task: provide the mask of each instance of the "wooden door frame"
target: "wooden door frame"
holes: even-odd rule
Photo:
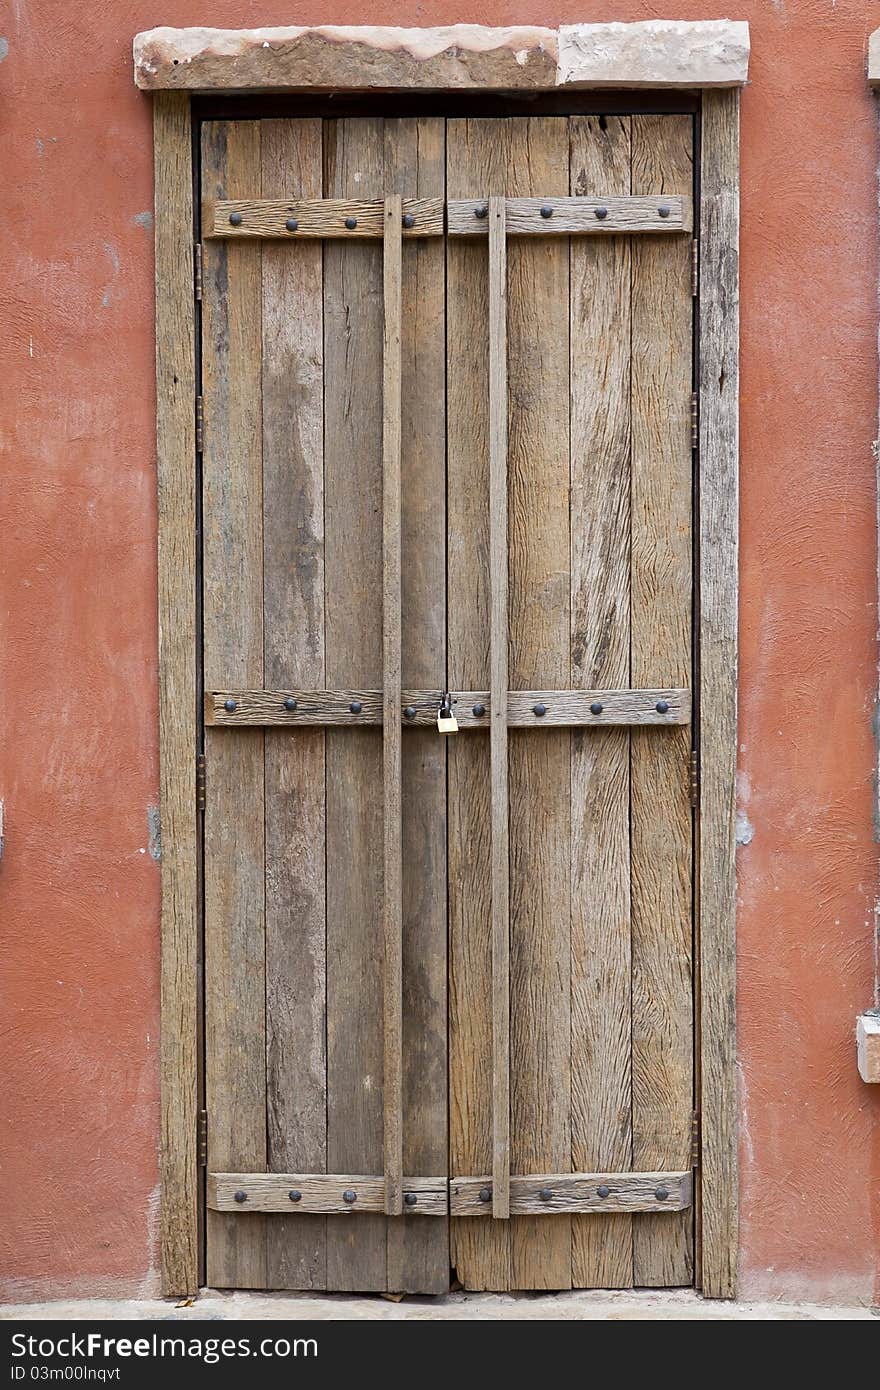
[[[699,91],[701,95],[699,329],[699,461],[698,612],[701,785],[696,821],[698,980],[695,1011],[698,1100],[702,1130],[697,1209],[697,1282],[708,1297],[736,1296],[738,1211],[735,988],[736,984],[735,777],[737,742],[739,240],[739,89],[747,76],[748,26],[721,20],[688,24],[657,21],[644,25],[584,25],[561,30],[490,30],[469,26],[424,31],[424,48],[415,30],[151,31],[134,40],[137,85],[154,92],[160,778],[162,840],[161,985],[161,1265],[165,1295],[194,1295],[199,1287],[200,1178],[198,1081],[200,985],[198,836],[195,764],[197,722],[196,309],[194,291],[192,93],[344,92],[461,91],[559,93],[561,87]]]

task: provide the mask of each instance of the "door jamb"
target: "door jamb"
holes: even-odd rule
[[[699,76],[687,85],[702,88],[700,159],[699,438],[699,625],[702,784],[697,819],[700,984],[696,1022],[701,1128],[699,1258],[704,1295],[723,1298],[735,1297],[738,1248],[738,1192],[735,1051],[735,871],[734,794],[737,742],[739,235],[739,89],[700,82]],[[199,1287],[198,1030],[198,835],[195,778],[197,693],[196,650],[196,356],[193,229],[193,169],[190,90],[172,90],[171,80],[154,94],[159,657],[159,726],[162,845],[161,984],[161,1259],[164,1294],[193,1296]],[[207,92],[229,84],[201,79],[190,86]],[[555,91],[549,83],[531,90]],[[366,66],[361,86],[370,85]]]

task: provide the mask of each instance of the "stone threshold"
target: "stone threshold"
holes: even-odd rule
[[[497,28],[466,24],[422,29],[374,26],[297,26],[235,30],[214,28],[154,28],[133,39],[135,85],[144,90],[236,91],[240,92],[316,90],[334,91],[445,90],[477,89],[502,91],[567,89],[691,89],[737,87],[747,82],[750,39],[748,22],[725,19],[694,21],[661,20],[570,25],[556,29],[530,26]]]

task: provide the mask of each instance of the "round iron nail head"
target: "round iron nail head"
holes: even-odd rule
[[[235,1203],[242,1204],[247,1201],[247,1192],[240,1190],[234,1194]]]
[[[668,712],[669,708],[668,702],[664,700],[659,700],[656,705],[656,711],[661,714],[665,714]]]
[[[286,220],[285,227],[290,232],[296,232],[298,228],[298,221],[295,217],[291,217]]]
[[[482,1187],[479,1192],[479,1201],[486,1204],[492,1200],[492,1190],[488,1187]]]
[[[540,209],[540,214],[542,218],[546,220],[552,217],[553,213],[553,208],[549,205],[543,205]]]
[[[538,703],[533,706],[533,712],[536,717],[543,717],[546,713],[546,706],[542,703]]]
[[[610,1194],[610,1189],[607,1185],[603,1184],[597,1187],[597,1195],[602,1199],[607,1198]]]
[[[236,227],[241,225],[242,221],[242,215],[239,211],[234,211],[229,214],[229,222],[231,225]]]
[[[541,1201],[546,1203],[551,1201],[553,1196],[552,1188],[544,1187],[539,1192],[539,1196]]]
[[[342,1193],[344,1202],[350,1205],[355,1203],[357,1199],[357,1195],[355,1191],[350,1189],[347,1189]]]
[[[669,1196],[668,1189],[660,1185],[655,1191],[655,1199],[662,1202],[667,1200]]]
[[[415,223],[415,218],[413,214],[407,213],[403,215],[402,222],[404,228],[411,229]]]
[[[600,715],[603,711],[603,706],[601,702],[595,701],[590,704],[590,711],[594,716]]]
[[[357,224],[357,219],[351,216],[345,218],[345,227],[350,230],[356,229]]]
[[[412,1192],[407,1192],[404,1197],[405,1204],[412,1207],[417,1204],[417,1194]]]
[[[359,715],[362,711],[362,702],[354,700],[349,704],[349,709],[352,714]]]
[[[297,707],[297,700],[291,696],[284,699],[284,708],[289,712],[295,711]]]
[[[669,217],[671,210],[668,205],[661,205],[658,209],[658,214],[661,218],[665,219]]]
[[[599,220],[604,220],[607,216],[607,208],[603,207],[597,207],[594,211],[595,218]]]
[[[234,712],[237,708],[237,702],[232,699],[227,699],[224,703],[224,709],[229,713]]]
[[[479,703],[473,706],[472,711],[473,715],[477,718],[481,718],[485,716],[486,708],[483,704]]]
[[[302,1193],[298,1190],[294,1189],[288,1192],[289,1201],[296,1203],[300,1201],[302,1197]]]
[[[412,721],[416,716],[416,708],[410,705],[403,710],[405,720]]]

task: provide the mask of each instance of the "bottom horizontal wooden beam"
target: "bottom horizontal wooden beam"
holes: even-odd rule
[[[554,1213],[649,1212],[677,1211],[690,1207],[692,1199],[692,1175],[690,1171],[678,1172],[589,1174],[578,1173],[510,1177],[510,1215],[550,1215]],[[487,1176],[450,1178],[450,1214],[454,1216],[490,1216],[492,1212],[492,1179]]]
[[[385,1209],[385,1182],[382,1176],[321,1174],[313,1175],[231,1173],[209,1173],[207,1184],[207,1205],[211,1210],[239,1212],[282,1212],[286,1214],[383,1213]],[[446,1176],[403,1178],[404,1214],[446,1216],[448,1209],[448,1184]]]

